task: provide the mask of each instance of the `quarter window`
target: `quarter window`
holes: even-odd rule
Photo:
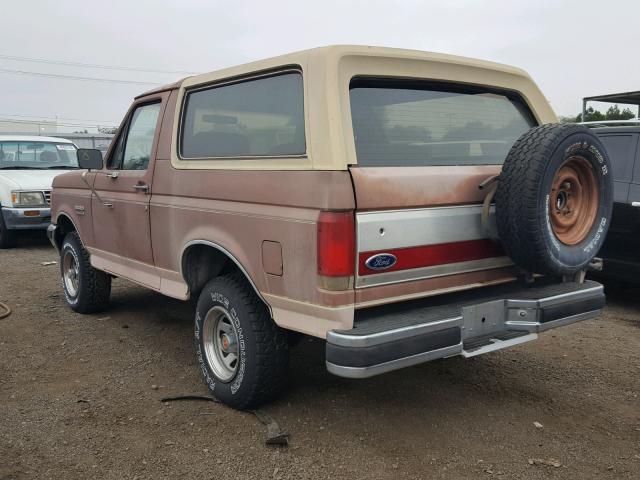
[[[152,150],[160,109],[160,103],[154,103],[141,106],[135,109],[129,121],[125,130],[118,140],[113,154],[108,165],[110,169],[133,170],[146,170],[148,165]]]
[[[296,156],[305,154],[303,93],[302,75],[296,71],[230,84],[198,90],[187,93],[183,114],[180,144],[180,156],[187,159],[227,157],[247,157]]]

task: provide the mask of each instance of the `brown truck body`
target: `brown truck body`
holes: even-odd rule
[[[393,166],[382,163],[364,164],[355,142],[352,89],[368,79],[425,80],[460,95],[467,86],[483,98],[515,98],[529,126],[556,121],[547,101],[527,74],[515,68],[461,57],[393,49],[341,46],[306,51],[189,78],[136,98],[111,146],[102,169],[61,175],[55,179],[52,201],[53,241],[60,245],[63,234],[75,229],[89,253],[92,267],[179,299],[189,299],[230,261],[245,275],[279,327],[327,339],[329,332],[352,330],[360,312],[390,304],[397,304],[500,284],[512,284],[519,272],[489,237],[480,219],[484,194],[477,186],[500,171],[500,164],[441,164]],[[185,110],[197,92],[288,75],[299,76],[302,86],[304,131],[277,133],[286,139],[276,146],[287,153],[253,154],[251,150],[235,155],[182,155],[182,142],[191,124],[213,124],[210,135],[216,135],[233,150],[246,126],[229,114],[230,108],[190,118]],[[127,129],[140,108],[151,104],[157,117],[146,169],[110,169],[121,138],[126,139]],[[335,272],[319,256],[322,233],[346,214],[351,221],[351,268]],[[446,141],[431,134],[427,151],[450,153],[457,142],[465,152],[484,158],[492,142],[471,139]],[[427,147],[416,141],[402,143],[408,152]],[[247,122],[261,123],[267,117],[253,116]],[[328,250],[321,255],[341,255],[341,251]],[[438,356],[462,352],[462,346],[455,352],[450,349]],[[373,264],[378,254],[381,268]],[[351,377],[350,371],[334,371]]]

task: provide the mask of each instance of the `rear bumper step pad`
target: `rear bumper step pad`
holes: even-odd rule
[[[461,293],[368,309],[358,310],[353,330],[334,330],[327,333],[326,354],[327,369],[333,374],[353,378],[364,378],[439,358],[457,355],[469,357],[497,350],[535,339],[539,332],[598,316],[605,303],[603,287],[595,281],[581,283],[538,283],[534,286],[510,285],[484,288]]]

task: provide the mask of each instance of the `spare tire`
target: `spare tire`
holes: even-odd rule
[[[495,197],[498,236],[506,252],[516,265],[531,273],[558,275],[571,275],[585,268],[599,250],[604,240],[611,220],[613,189],[610,161],[602,143],[585,126],[573,124],[548,124],[530,129],[518,139],[507,155],[500,175]]]

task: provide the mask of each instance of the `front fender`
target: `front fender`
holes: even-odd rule
[[[6,206],[8,207],[12,206],[11,195],[11,190],[18,190],[20,187],[20,185],[0,174],[0,206]]]

